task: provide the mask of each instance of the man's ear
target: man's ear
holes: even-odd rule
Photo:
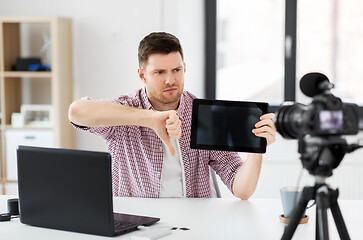
[[[144,72],[145,71],[141,68],[138,69],[138,74],[141,81],[145,84],[146,84],[146,81]]]
[[[184,74],[186,71],[186,63],[185,62],[183,63],[184,67]]]

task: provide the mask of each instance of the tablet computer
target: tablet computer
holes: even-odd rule
[[[268,104],[264,102],[252,102],[230,101],[217,100],[193,99],[192,115],[191,138],[190,145],[192,149],[198,149],[217,150],[243,152],[262,153],[266,153],[266,139],[264,138],[255,136],[252,132],[261,115],[267,113]]]

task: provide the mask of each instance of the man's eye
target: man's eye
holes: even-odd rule
[[[175,72],[177,72],[181,71],[181,69],[175,69]]]

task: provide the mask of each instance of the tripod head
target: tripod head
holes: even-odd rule
[[[301,155],[300,159],[301,159],[304,168],[308,170],[311,175],[318,176],[323,176],[328,177],[332,175],[332,170],[338,167],[344,156],[346,152],[346,146],[347,144],[345,139],[338,137],[312,137],[306,136],[303,138],[298,140],[298,151]]]
[[[298,140],[298,151],[301,156],[300,158],[302,162],[304,168],[308,170],[311,175],[315,176],[330,177],[332,174],[333,169],[337,168],[341,162],[346,153],[349,153],[363,146],[356,144],[348,144],[345,139],[338,136],[311,136],[307,135],[302,138]]]

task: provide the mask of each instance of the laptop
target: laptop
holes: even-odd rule
[[[17,150],[19,202],[20,210],[20,221],[25,224],[41,227],[107,236],[114,236],[136,230],[142,225],[147,226],[156,223],[161,218],[117,213],[113,213],[113,206],[111,172],[111,158],[110,153],[64,149],[19,146]]]

